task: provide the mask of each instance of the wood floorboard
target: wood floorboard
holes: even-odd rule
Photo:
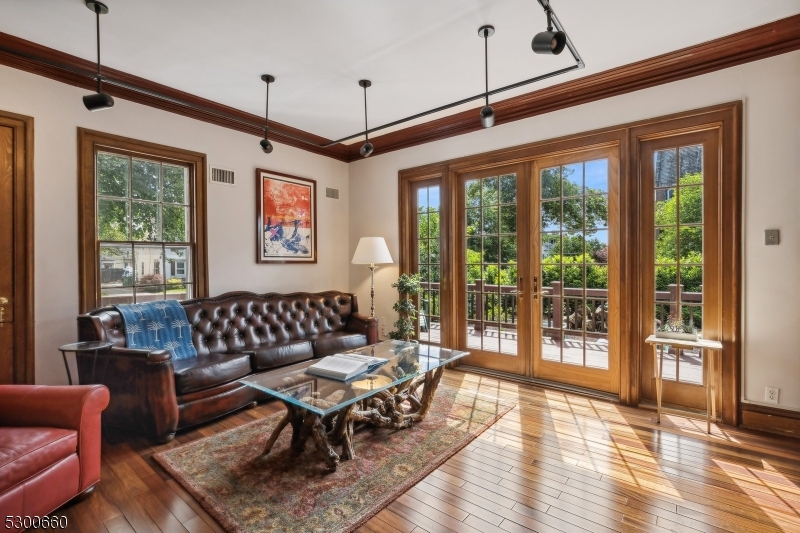
[[[704,433],[705,421],[669,414],[659,426],[652,411],[455,370],[446,372],[442,383],[506,400],[518,406],[358,529],[359,533],[466,533],[507,531],[513,533],[648,532],[800,532],[800,441],[716,424],[711,435]],[[53,513],[69,518],[68,531],[110,533],[225,533],[215,519],[153,459],[153,454],[265,418],[283,410],[281,403],[273,402],[229,415],[208,424],[180,432],[172,442],[160,445],[136,435],[124,436],[114,443],[103,441],[101,481],[93,495]]]

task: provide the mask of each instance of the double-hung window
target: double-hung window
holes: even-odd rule
[[[83,209],[91,215],[82,219],[82,258],[82,293],[85,311],[91,307],[169,299],[183,300],[206,294],[204,224],[198,217],[198,207],[205,204],[197,189],[203,187],[197,171],[203,169],[194,158],[164,157],[164,148],[147,150],[142,146],[128,146],[117,138],[111,138],[107,144],[98,139],[83,148],[82,155],[86,160],[90,156],[91,168],[84,160],[81,184]],[[87,131],[84,138],[98,135]]]

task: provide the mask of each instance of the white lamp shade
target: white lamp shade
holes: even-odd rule
[[[394,263],[384,238],[380,237],[362,237],[359,242],[352,260],[352,264],[369,264]]]

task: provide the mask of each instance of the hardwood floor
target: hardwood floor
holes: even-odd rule
[[[800,440],[720,426],[714,427],[712,436],[704,433],[705,421],[668,415],[659,428],[653,412],[458,371],[447,371],[443,380],[448,385],[473,389],[510,400],[518,405],[491,428],[360,528],[361,533],[538,532],[721,532],[800,532]],[[192,497],[151,459],[153,453],[253,421],[284,409],[278,402],[234,414],[213,423],[182,434],[166,446],[153,446],[139,438],[103,446],[102,480],[93,496],[53,513],[68,516],[71,531],[121,533],[202,533],[223,531]]]

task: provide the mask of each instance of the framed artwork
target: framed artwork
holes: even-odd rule
[[[257,213],[257,263],[317,263],[316,220],[316,181],[262,169],[256,169]]]
[[[314,378],[313,380],[280,389],[282,393],[298,400],[304,398],[313,396],[314,392],[316,392],[316,381]]]

